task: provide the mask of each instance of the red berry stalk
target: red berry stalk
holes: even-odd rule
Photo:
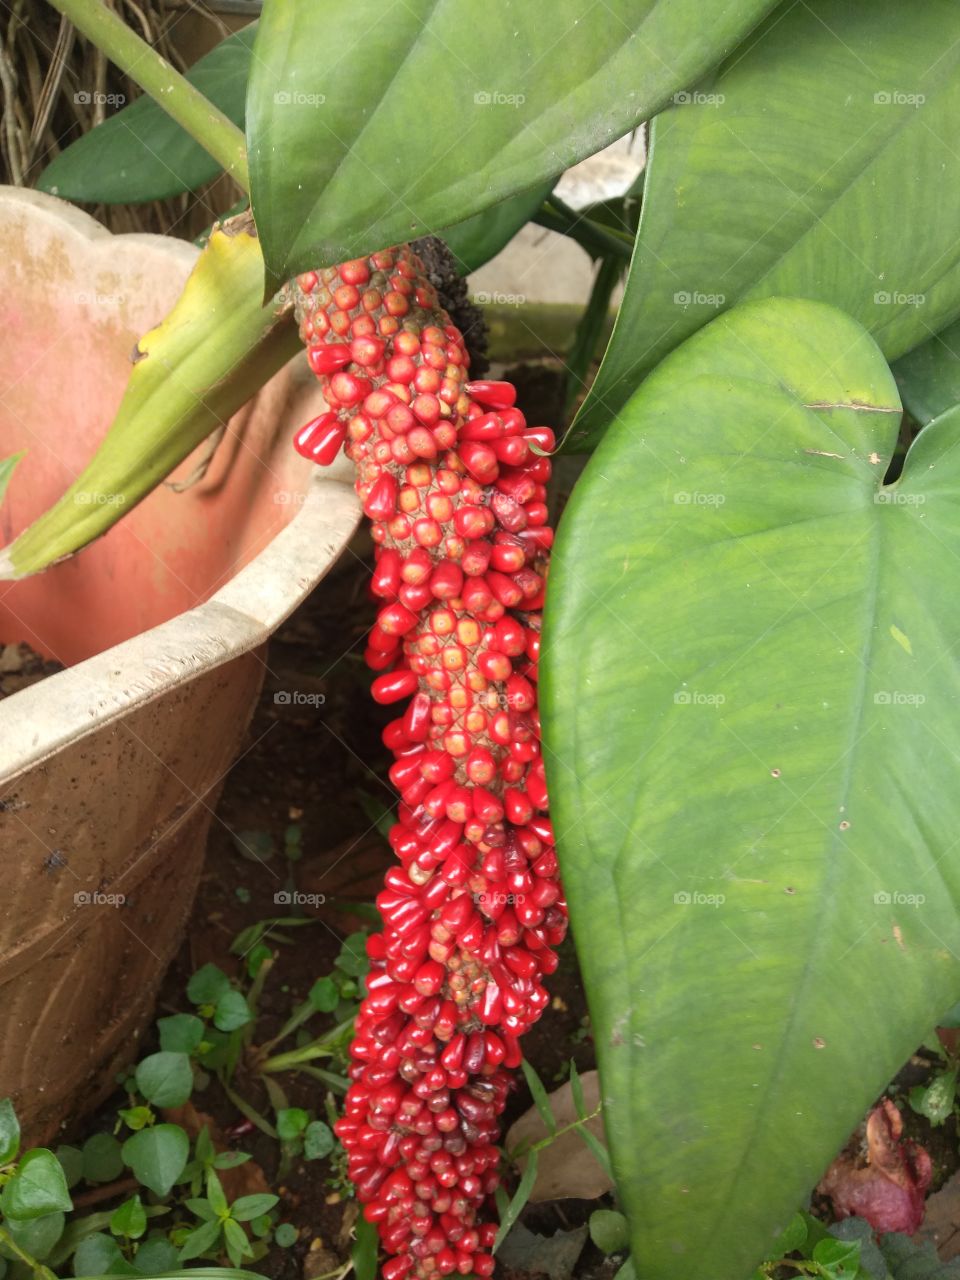
[[[382,736],[396,758],[389,774],[402,799],[389,842],[399,859],[376,902],[386,927],[367,941],[372,970],[357,1020],[344,1118],[337,1124],[359,1200],[392,1257],[383,1268],[384,1280],[492,1273],[496,1225],[483,1219],[485,1203],[497,1186],[499,1117],[521,1056],[518,1040],[549,1002],[542,980],[555,969],[566,925],[540,748],[536,685],[544,584],[552,538],[545,502],[554,437],[549,427],[528,427],[508,382],[467,382],[468,357],[462,336],[442,309],[418,257],[406,245],[302,277],[293,285],[301,334],[330,409],[297,433],[296,449],[321,464],[332,462],[343,443],[357,470],[356,486],[377,547],[372,592],[382,602],[366,651],[378,703],[407,703]]]

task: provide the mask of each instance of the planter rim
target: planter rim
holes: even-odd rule
[[[8,697],[0,705],[0,783],[7,783],[69,744],[96,732],[117,719],[263,643],[328,571],[360,521],[359,504],[351,484],[319,474],[312,476],[302,505],[288,525],[249,563],[207,601]]]
[[[130,712],[263,643],[329,569],[360,522],[359,504],[352,486],[352,467],[343,458],[332,468],[312,473],[295,516],[263,549],[208,600],[0,701],[0,783],[8,783],[69,744],[92,734]],[[61,223],[94,246],[98,256],[110,255],[113,242],[159,248],[191,269],[199,254],[195,245],[166,236],[138,232],[115,235],[85,212],[59,197],[35,190],[0,186],[0,202]]]

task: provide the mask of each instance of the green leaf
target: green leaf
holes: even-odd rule
[[[627,1221],[623,1214],[610,1210],[601,1209],[593,1211],[589,1219],[589,1229],[591,1240],[604,1254],[609,1255],[626,1250],[629,1246],[629,1229]]]
[[[150,1107],[142,1105],[130,1108],[118,1108],[118,1115],[130,1129],[135,1131],[142,1129],[154,1119],[154,1113]]]
[[[914,1089],[910,1094],[910,1104],[915,1111],[927,1118],[934,1127],[941,1125],[953,1112],[956,1093],[958,1069],[955,1067],[950,1070],[938,1073],[927,1086]]]
[[[245,998],[241,992],[234,990],[228,990],[217,1000],[213,1020],[216,1027],[221,1031],[230,1032],[239,1029],[252,1021],[253,1015]]]
[[[579,1119],[584,1119],[587,1113],[585,1103],[582,1084],[575,1062],[571,1057],[569,1067],[569,1072],[571,1088],[571,1092],[576,1114]]]
[[[612,1181],[613,1178],[612,1166],[609,1153],[603,1144],[590,1130],[586,1125],[579,1125],[575,1131],[581,1138],[594,1156],[600,1166]]]
[[[7,1219],[3,1225],[20,1248],[37,1260],[43,1261],[47,1258],[62,1236],[65,1228],[65,1216],[63,1212],[57,1211],[32,1220]]]
[[[537,1110],[549,1134],[555,1135],[557,1127],[556,1122],[547,1092],[535,1069],[525,1057],[521,1061],[522,1070]]]
[[[904,406],[920,425],[925,425],[960,402],[960,320],[932,336],[896,361],[892,367],[897,380]]]
[[[328,1125],[321,1121],[315,1120],[308,1124],[304,1132],[304,1155],[307,1160],[321,1159],[330,1154],[335,1144],[334,1134]]]
[[[277,1113],[277,1132],[281,1140],[289,1141],[299,1137],[308,1124],[309,1118],[307,1111],[301,1108],[281,1108]]]
[[[207,1198],[201,1197],[192,1197],[185,1201],[186,1207],[197,1216],[204,1221],[212,1221],[218,1216]]]
[[[189,1058],[186,1053],[162,1051],[145,1057],[136,1067],[135,1076],[137,1087],[148,1101],[158,1107],[174,1107],[182,1105],[189,1098],[193,1084],[193,1076]]]
[[[72,1188],[84,1175],[84,1168],[83,1155],[79,1148],[68,1145],[62,1145],[56,1148],[54,1152],[63,1169],[68,1188]]]
[[[215,1005],[222,996],[231,990],[230,981],[226,974],[217,966],[211,963],[207,963],[194,973],[188,982],[187,991],[188,999],[196,1005]]]
[[[960,9],[950,0],[905,6],[898,0],[852,5],[845,0],[786,1],[691,101],[672,106],[654,122],[640,227],[623,303],[602,367],[569,436],[572,448],[594,444],[644,376],[663,356],[725,308],[740,300],[776,295],[815,298],[838,306],[868,327],[890,359],[908,351],[960,313],[960,152],[955,145],[960,96]]]
[[[16,466],[25,455],[25,451],[21,451],[0,461],[0,504],[2,502]]]
[[[214,1214],[221,1216],[226,1215],[228,1211],[228,1202],[220,1180],[214,1168],[208,1168],[206,1175],[206,1183],[207,1199]]]
[[[901,421],[894,382],[872,339],[853,320],[820,303],[770,298],[723,315],[667,359],[630,401],[585,470],[563,515],[552,564],[540,689],[552,815],[594,1029],[603,1089],[605,1127],[639,1272],[648,1280],[675,1280],[680,1244],[685,1280],[749,1274],[866,1111],[957,994],[960,966],[949,944],[960,926],[960,864],[949,855],[960,823],[953,762],[960,749],[955,705],[960,689],[950,638],[960,634],[960,598],[952,589],[954,557],[960,553],[955,494],[960,487],[960,410],[942,416],[915,440],[896,485],[881,484]],[[691,1026],[709,1054],[686,1052]],[[921,789],[899,785],[906,777],[923,778]]]
[[[859,1241],[845,1242],[830,1238],[820,1241],[814,1248],[812,1257],[821,1267],[824,1275],[837,1280],[853,1280],[859,1269],[861,1247]]]
[[[249,1153],[234,1151],[225,1151],[215,1156],[212,1163],[216,1169],[232,1169],[248,1161],[252,1158]]]
[[[146,1275],[161,1275],[176,1269],[178,1258],[178,1250],[167,1238],[157,1237],[142,1242],[133,1258],[133,1265],[138,1273]]]
[[[221,1234],[222,1224],[220,1220],[215,1218],[199,1227],[188,1235],[179,1252],[179,1259],[181,1263],[192,1259],[210,1251],[219,1241]]]
[[[376,1227],[361,1215],[357,1220],[355,1229],[356,1239],[350,1252],[356,1280],[376,1280],[379,1241]]]
[[[357,0],[349,6],[307,5],[275,0],[263,12],[254,51],[247,103],[247,128],[254,209],[271,277],[279,283],[301,270],[343,261],[457,222],[541,182],[634,128],[732,48],[770,7],[769,0],[737,0],[706,8],[696,0],[609,0],[601,20],[587,20],[580,0],[540,0],[518,5],[509,0],[415,0],[388,11],[376,0]]]
[[[538,1152],[532,1148],[526,1156],[526,1165],[517,1188],[505,1211],[501,1216],[501,1221],[493,1247],[495,1253],[520,1215],[527,1202],[536,1180],[538,1165]]]
[[[11,1179],[4,1185],[0,1200],[0,1209],[6,1218],[29,1221],[52,1213],[69,1211],[73,1207],[63,1170],[55,1155],[45,1148],[37,1148],[29,1151],[21,1158]]]
[[[245,1222],[250,1221],[268,1212],[279,1202],[279,1197],[273,1194],[254,1194],[237,1198],[231,1207],[231,1216],[238,1222]]]
[[[244,1257],[253,1257],[253,1251],[245,1232],[238,1222],[231,1219],[226,1219],[223,1224],[224,1236],[228,1254],[231,1260],[235,1266],[240,1266]]]
[[[322,1012],[331,1012],[336,1009],[339,999],[339,991],[332,978],[327,975],[316,980],[308,994],[308,1000],[315,1010]]]
[[[106,1133],[96,1133],[85,1141],[82,1148],[83,1170],[84,1179],[91,1183],[105,1183],[113,1181],[119,1177],[123,1170],[123,1160],[121,1154],[121,1145],[113,1135]]]
[[[122,1153],[123,1159],[140,1182],[161,1197],[166,1196],[183,1171],[189,1154],[189,1140],[181,1126],[170,1124],[160,1124],[134,1134],[123,1144]]]
[[[882,1253],[878,1247],[872,1226],[864,1219],[857,1217],[851,1217],[829,1226],[829,1234],[839,1240],[858,1243],[860,1248],[859,1259],[859,1270],[855,1272],[856,1280],[890,1280]],[[808,1238],[807,1246],[808,1250],[811,1243]]]
[[[349,935],[344,941],[340,952],[335,961],[335,966],[343,972],[352,977],[362,977],[368,972],[369,962],[366,949],[367,932],[358,931]]]
[[[918,1246],[908,1237],[898,1232],[880,1237],[880,1250],[894,1280],[957,1280],[960,1275],[960,1260],[955,1259],[949,1263],[944,1263],[939,1259],[934,1244],[928,1240]]]
[[[807,1243],[808,1231],[807,1224],[802,1213],[798,1213],[793,1216],[788,1225],[778,1237],[765,1256],[767,1260],[778,1260],[790,1253],[803,1247]]]
[[[293,1246],[297,1241],[299,1234],[298,1230],[293,1224],[287,1223],[283,1223],[278,1225],[274,1233],[274,1241],[280,1248],[288,1248]]]
[[[544,182],[520,192],[463,221],[442,230],[440,234],[455,256],[459,275],[466,275],[478,269],[499,253],[531,218],[552,190],[557,180],[555,175]]]
[[[5,1098],[0,1101],[0,1166],[10,1163],[15,1159],[18,1153],[20,1144],[20,1128],[18,1119],[11,1099]]]
[[[143,1205],[139,1195],[134,1195],[119,1206],[112,1214],[110,1220],[110,1230],[115,1235],[121,1235],[131,1239],[138,1239],[144,1234],[147,1224],[147,1220]]]
[[[134,203],[165,199],[196,188],[218,176],[220,165],[147,94],[107,116],[100,124],[69,146],[44,169],[36,184],[40,189],[69,200],[91,203]],[[257,23],[253,23],[227,37],[186,72],[186,77],[236,124],[243,126],[246,85]]]
[[[167,1052],[189,1054],[197,1049],[203,1038],[204,1022],[193,1014],[176,1014],[171,1016],[160,1018],[157,1022],[161,1049]]]
[[[94,1277],[104,1275],[126,1275],[135,1274],[135,1270],[127,1261],[114,1238],[103,1233],[95,1233],[82,1240],[74,1253],[73,1264],[73,1274],[77,1277]]]

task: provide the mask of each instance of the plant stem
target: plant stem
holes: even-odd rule
[[[607,322],[612,294],[623,273],[623,264],[621,259],[606,255],[601,260],[591,291],[588,303],[577,329],[573,344],[566,358],[567,373],[564,408],[568,413],[586,384],[586,380],[603,331]]]
[[[116,65],[134,80],[200,145],[204,148],[246,192],[250,189],[244,134],[232,121],[170,65],[167,61],[100,0],[50,0],[51,4]]]
[[[600,224],[587,216],[572,209],[557,197],[551,195],[531,219],[536,224],[568,236],[576,241],[594,257],[613,255],[628,263],[632,259],[633,241],[630,236]]]
[[[352,1026],[354,1019],[350,1018],[334,1027],[331,1031],[295,1049],[269,1057],[257,1065],[260,1073],[283,1071],[297,1068],[302,1064],[317,1058],[335,1056],[335,1046],[346,1030]]]

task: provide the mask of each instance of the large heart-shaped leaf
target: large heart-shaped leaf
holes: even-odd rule
[[[577,0],[414,0],[393,6],[370,0],[334,5],[271,0],[260,22],[246,108],[253,202],[269,270],[277,283],[300,270],[353,257],[448,226],[548,178],[626,133],[733,48],[771,6],[770,0],[730,0],[705,7],[700,0],[608,0],[592,5]]]
[[[922,426],[960,403],[960,321],[957,321],[901,357],[893,367],[904,406]]]
[[[221,172],[219,164],[149,96],[142,95],[75,141],[45,168],[37,182],[39,188],[66,199],[94,203],[135,203],[162,199],[197,189]],[[257,23],[253,23],[224,39],[188,71],[185,76],[235,123],[243,126],[247,80]]]
[[[717,319],[665,361],[626,406],[588,465],[561,520],[548,595],[541,688],[552,812],[597,1042],[607,1130],[619,1193],[631,1220],[634,1259],[643,1280],[745,1280],[798,1208],[863,1113],[960,990],[960,714],[960,603],[959,410],[920,434],[895,485],[882,485],[901,419],[894,381],[872,339],[854,321],[821,302],[771,299],[744,305]]]
[[[745,48],[734,53],[712,82],[663,113],[654,124],[638,239],[619,320],[596,381],[569,437],[572,448],[591,447],[645,374],[668,352],[723,309],[742,299],[776,295],[810,297],[837,304],[871,330],[889,359],[913,347],[960,313],[960,151],[956,144],[956,122],[960,112],[960,8],[951,0],[905,5],[899,0],[786,0]]]
[[[455,256],[459,274],[464,275],[476,270],[500,252],[519,230],[535,214],[552,190],[556,180],[554,176],[473,216],[442,231],[442,237]]]

